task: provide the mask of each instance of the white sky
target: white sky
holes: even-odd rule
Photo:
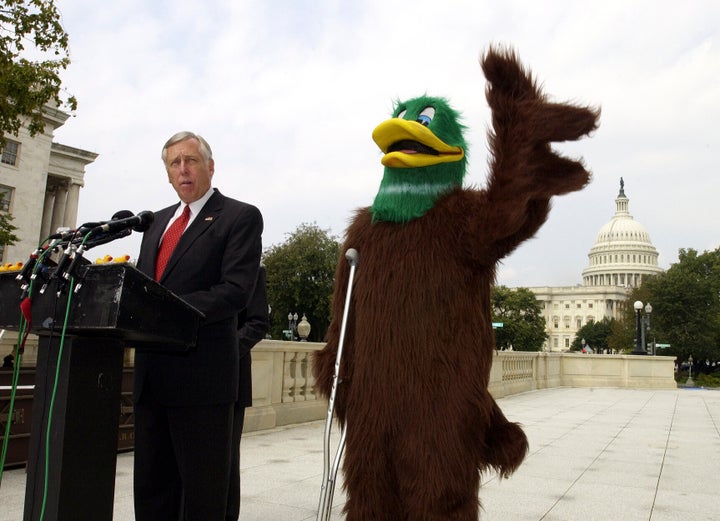
[[[614,215],[620,177],[624,178],[632,216],[648,229],[664,269],[677,260],[678,248],[713,249],[718,247],[720,151],[720,1],[619,0],[592,1],[386,0],[124,0],[112,3],[93,0],[57,0],[70,41],[72,65],[63,74],[64,85],[80,102],[75,116],[56,132],[55,141],[100,154],[87,170],[79,208],[79,223],[107,219],[118,210],[157,210],[177,201],[159,157],[163,142],[179,129],[203,134],[213,148],[216,165],[214,185],[225,194],[257,205],[265,216],[264,247],[280,243],[302,223],[314,223],[340,237],[355,209],[372,203],[382,175],[381,155],[370,137],[375,126],[390,116],[394,100],[425,94],[448,97],[470,127],[468,184],[483,185],[487,176],[486,133],[489,117],[478,58],[491,42],[512,45],[554,99],[602,106],[601,126],[593,137],[559,148],[573,157],[583,156],[594,180],[584,191],[554,199],[550,218],[537,236],[506,258],[497,281],[508,286],[577,285],[598,231]],[[138,254],[139,234],[98,248],[89,256]]]

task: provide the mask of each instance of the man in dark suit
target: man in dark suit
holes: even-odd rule
[[[215,166],[210,148],[203,138],[189,132],[181,132],[170,138],[163,148],[162,157],[169,179],[181,202],[156,212],[154,221],[143,237],[137,267],[203,313],[195,347],[185,353],[136,352],[133,396],[135,404],[135,448],[134,495],[136,521],[224,521],[229,483],[234,406],[238,398],[239,383],[238,316],[247,306],[256,285],[261,253],[262,216],[257,208],[224,196],[210,185]]]
[[[265,268],[261,264],[255,289],[248,305],[239,316],[238,342],[240,362],[239,395],[235,405],[233,422],[230,479],[226,517],[226,521],[237,521],[239,517],[240,503],[240,455],[239,451],[246,407],[252,406],[251,350],[258,342],[264,338],[269,328],[269,311],[267,297]]]

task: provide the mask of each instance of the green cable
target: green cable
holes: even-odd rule
[[[9,443],[9,439],[15,400],[19,378],[19,373],[22,360],[22,348],[24,348],[25,341],[27,337],[26,331],[29,325],[22,313],[20,315],[20,327],[18,333],[18,340],[16,346],[16,355],[13,368],[13,374],[11,386],[11,392],[7,423],[6,424],[5,434],[0,455],[0,483],[1,485]],[[34,280],[31,278],[28,291],[28,295],[32,295],[32,291]],[[39,265],[37,263],[33,271],[33,276],[36,272]]]
[[[27,336],[29,324],[21,312],[20,319],[20,325],[16,347],[15,357],[11,387],[11,392],[7,423],[0,458],[0,483],[1,485],[9,442],[10,431],[14,409],[14,405],[19,377],[19,373],[22,360],[22,354]],[[38,257],[38,262],[34,267],[32,275],[35,275],[43,258],[48,255],[49,248]],[[27,295],[31,296],[35,278],[31,278]],[[41,245],[48,241],[46,240]]]
[[[23,335],[27,325],[21,316],[20,325],[20,330],[18,334],[18,342],[16,345],[15,359],[11,384],[11,391],[8,414],[2,448],[0,455],[0,485],[1,485],[8,448],[10,433],[13,417],[14,405],[19,377],[19,373],[22,357],[20,348]]]
[[[49,475],[50,435],[54,405],[59,379],[59,375],[67,327],[69,318],[71,301],[73,292],[74,278],[71,277],[69,286],[65,317],[62,330],[57,358],[55,377],[48,413],[48,420],[45,432],[46,437],[45,448],[45,464],[42,505],[40,515],[38,521],[43,521],[46,507],[47,499]]]

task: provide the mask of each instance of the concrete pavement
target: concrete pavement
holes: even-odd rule
[[[483,511],[480,519],[484,521],[633,521],[720,520],[720,479],[720,391],[696,389],[658,390],[636,390],[593,388],[556,388],[506,397],[498,402],[509,419],[522,423],[530,441],[530,452],[520,469],[509,479],[500,481],[495,475],[486,475],[479,495]],[[241,460],[243,487],[241,521],[302,521],[315,519],[322,476],[324,422],[314,422],[290,427],[246,434],[242,440]],[[0,521],[18,521],[22,519],[25,473],[23,469],[6,471],[0,490]],[[132,453],[118,455],[114,517],[116,521],[132,521]],[[332,520],[340,520],[344,497],[340,483],[336,491]],[[337,442],[340,434],[333,430],[333,440]]]

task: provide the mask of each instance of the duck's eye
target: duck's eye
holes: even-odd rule
[[[405,108],[398,113],[396,117],[402,119],[403,119],[407,112],[407,111]]]
[[[435,109],[432,107],[427,107],[422,110],[417,119],[417,123],[418,122],[425,126],[428,126],[432,120],[435,114]]]

